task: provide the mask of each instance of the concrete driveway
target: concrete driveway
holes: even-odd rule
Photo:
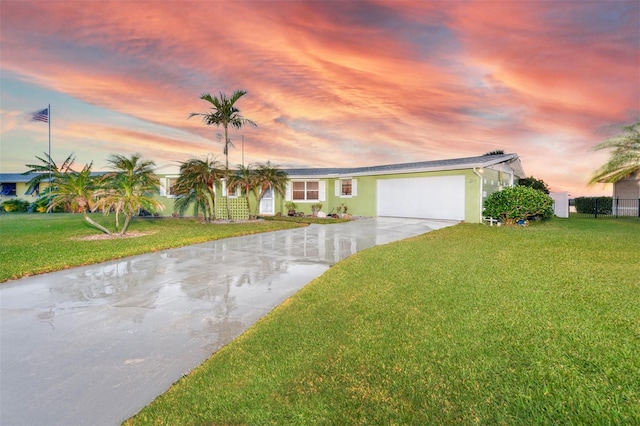
[[[0,336],[0,425],[116,425],[136,413],[175,382],[335,263],[363,249],[403,239],[455,224],[455,222],[386,218],[374,218],[333,225],[314,225],[304,228],[240,237],[195,245],[21,279],[0,286],[1,329]]]

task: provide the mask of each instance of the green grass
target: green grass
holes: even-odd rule
[[[389,245],[367,249],[338,264],[295,295],[132,418],[128,425],[246,424],[640,424],[640,224],[627,221],[579,220],[557,220],[525,228],[497,227],[464,224]]]
[[[304,226],[298,223],[278,221],[263,221],[247,223],[204,224],[194,219],[150,219],[134,218],[128,232],[143,232],[149,234],[141,237],[100,241],[84,241],[77,238],[100,234],[98,230],[90,226],[80,214],[1,214],[0,219],[0,282],[15,278],[139,254],[229,237]],[[96,214],[91,217],[111,230],[114,225],[114,217]]]

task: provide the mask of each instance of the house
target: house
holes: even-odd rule
[[[304,168],[284,169],[290,177],[285,196],[268,192],[257,207],[260,215],[286,214],[285,202],[295,202],[299,211],[310,215],[312,205],[320,203],[325,213],[335,213],[340,206],[346,205],[350,214],[361,216],[385,216],[455,220],[477,223],[482,222],[482,205],[487,196],[505,187],[514,185],[518,179],[526,177],[517,154],[501,154],[464,158],[363,167],[343,168]],[[230,192],[227,197],[218,187],[216,217],[226,218],[226,202],[229,202],[233,218],[244,218],[249,216],[245,198],[238,192]],[[172,198],[171,187],[178,175],[162,175],[161,180],[161,198]],[[162,214],[171,214],[173,210],[172,201],[163,201],[167,208]],[[257,200],[252,197],[251,202],[253,212]]]
[[[336,213],[339,207],[347,206],[349,214],[369,217],[384,216],[454,220],[481,224],[483,202],[489,195],[505,187],[514,185],[518,179],[526,177],[517,154],[498,154],[473,157],[361,167],[333,168],[299,168],[285,169],[290,179],[284,196],[268,191],[258,205],[254,195],[250,195],[251,213],[256,209],[259,215],[287,214],[286,203],[292,200],[297,206],[296,211],[311,214],[313,204],[322,204],[321,210],[326,213]],[[216,218],[227,218],[227,202],[233,218],[238,219],[248,218],[250,214],[245,197],[237,190],[224,192],[219,184],[216,190]],[[0,174],[3,195],[1,201],[8,197],[17,197],[33,201],[37,198],[37,193],[25,194],[30,177],[19,174]],[[179,175],[161,166],[156,171],[160,179],[159,200],[166,206],[161,215],[174,215],[175,194],[172,194],[172,187]]]
[[[39,196],[40,190],[46,186],[46,183],[41,183],[40,187],[34,188],[31,192],[27,192],[28,187],[28,183],[32,178],[32,176],[25,175],[18,173],[0,173],[0,203],[8,199],[19,198],[29,201],[35,201]]]

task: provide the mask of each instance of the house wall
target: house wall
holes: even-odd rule
[[[481,207],[485,199],[493,193],[511,184],[514,180],[508,166],[497,169],[488,168],[480,170],[465,169],[433,172],[405,173],[365,176],[346,176],[339,178],[327,178],[319,179],[315,178],[293,177],[293,181],[325,181],[325,198],[322,202],[322,211],[326,213],[336,213],[338,207],[342,204],[346,205],[349,213],[355,216],[363,216],[374,217],[378,215],[377,208],[377,181],[387,179],[394,179],[462,175],[465,179],[465,221],[472,223],[482,223]],[[357,181],[357,194],[352,196],[341,196],[335,194],[335,182],[349,177]],[[244,197],[228,198],[231,204],[232,216],[237,219],[246,218],[250,215]],[[284,215],[288,214],[285,207],[286,196],[275,194],[275,212]],[[175,199],[164,196],[157,197],[167,207],[160,214],[164,216],[171,215],[174,211],[173,204]],[[319,201],[295,201],[297,206],[296,211],[311,215],[311,206]],[[226,218],[225,198],[219,197],[216,203],[216,218]],[[258,202],[255,194],[250,194],[250,200],[251,214],[253,214]],[[185,216],[194,215],[192,211]]]
[[[613,199],[630,200],[640,199],[640,172],[635,175],[621,180],[614,184]]]
[[[15,195],[7,195],[9,196],[0,195],[0,203],[1,203],[7,200],[18,199],[26,201],[30,203],[35,202],[38,198],[37,192],[35,191],[31,194],[27,196],[26,192],[29,186],[27,182],[11,182],[16,184],[16,188]],[[44,190],[47,187],[48,183],[41,183],[39,187],[40,191]]]

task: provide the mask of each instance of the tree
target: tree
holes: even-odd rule
[[[158,177],[153,170],[154,162],[150,160],[143,160],[139,154],[135,154],[128,158],[123,155],[113,155],[107,160],[115,171],[107,173],[101,178],[102,188],[95,192],[97,199],[94,209],[101,209],[106,215],[113,209],[116,215],[116,231],[119,227],[119,221],[118,217],[120,213],[125,214],[125,221],[122,228],[121,235],[126,234],[131,218],[139,213],[140,209],[145,209],[151,212],[164,209],[164,205],[152,196],[158,192],[160,182]]]
[[[224,173],[219,163],[214,158],[210,159],[208,156],[205,160],[197,159],[190,159],[180,164],[180,175],[172,189],[173,193],[177,195],[175,202],[175,207],[179,214],[184,214],[190,205],[194,204],[194,212],[197,216],[201,210],[205,221],[215,219],[215,197],[214,186],[221,181]]]
[[[259,164],[256,168],[255,173],[256,177],[255,184],[259,192],[256,208],[256,214],[257,216],[258,207],[267,190],[270,188],[284,197],[286,190],[286,185],[289,179],[287,173],[276,166],[271,165],[268,161],[267,163]]]
[[[539,190],[524,186],[516,186],[512,187],[508,187],[500,191],[492,193],[484,202],[484,216],[498,219],[507,224],[513,223],[533,217],[539,217],[543,219],[553,217],[553,199]]]
[[[257,126],[254,122],[242,116],[239,109],[234,105],[238,100],[248,92],[241,90],[236,90],[231,97],[227,97],[224,93],[220,92],[219,96],[212,96],[208,93],[201,94],[200,99],[207,101],[211,104],[211,111],[202,113],[190,113],[189,118],[196,116],[201,116],[204,124],[209,125],[222,126],[224,130],[224,134],[225,142],[223,151],[226,159],[225,164],[227,171],[229,168],[228,153],[229,145],[232,145],[228,133],[229,126],[239,129],[247,125]],[[229,203],[227,202],[227,207],[228,218],[231,219]]]
[[[640,120],[633,124],[619,127],[621,133],[606,139],[595,146],[593,150],[612,149],[608,162],[595,171],[589,183],[591,185],[598,182],[609,183],[615,183],[623,179],[640,171]]]
[[[51,198],[47,212],[51,211],[57,206],[64,206],[70,208],[72,212],[80,211],[87,222],[104,233],[109,235],[112,233],[90,218],[88,212],[93,210],[92,202],[96,185],[96,180],[91,174],[92,163],[85,165],[81,172],[76,172],[68,169],[64,173],[58,170],[52,173],[52,181]]]
[[[249,198],[251,192],[256,193],[255,189],[257,188],[256,179],[257,177],[254,168],[250,165],[246,166],[238,165],[238,169],[231,174],[229,178],[229,184],[230,188],[234,189],[239,186],[246,199],[248,211],[250,212],[250,203]]]
[[[500,150],[495,150],[488,152],[482,155],[485,156],[499,155],[503,155],[505,154],[504,150]]]
[[[531,187],[532,188],[544,192],[545,194],[549,194],[549,189],[547,184],[543,180],[530,176],[531,177],[521,179],[518,181],[518,185],[521,186]]]
[[[48,196],[53,186],[54,181],[53,177],[62,174],[67,173],[72,171],[72,167],[75,160],[73,153],[68,156],[59,167],[48,154],[44,152],[44,158],[36,156],[36,159],[40,160],[40,164],[27,164],[26,167],[30,168],[22,175],[34,175],[28,183],[27,193],[31,193],[36,188],[38,188],[41,183],[50,181],[52,184],[43,191],[43,196]]]

